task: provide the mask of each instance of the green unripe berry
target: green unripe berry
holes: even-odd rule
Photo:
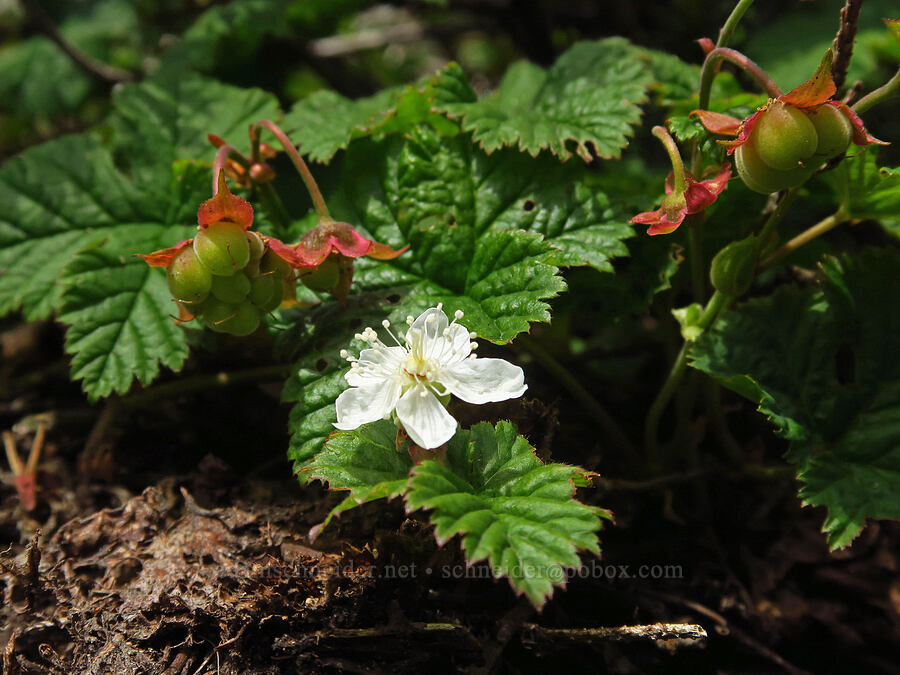
[[[235,223],[227,222],[219,222],[212,226],[200,230],[194,240],[193,246],[194,251],[201,262],[213,275],[229,276],[246,266],[249,260],[250,250],[248,241],[243,229]]]
[[[853,131],[851,123],[836,107],[829,105],[822,105],[808,113],[808,117],[816,129],[818,140],[815,156],[823,161],[830,159],[844,152],[849,146]]]
[[[209,298],[203,308],[202,316],[207,326],[217,332],[227,333],[238,336],[245,336],[250,334],[258,328],[260,321],[260,313],[258,309],[249,303],[245,302],[238,304],[225,303],[213,298]]]
[[[287,278],[292,272],[292,268],[290,264],[272,251],[268,249],[263,256],[260,262],[260,274],[265,275],[270,273],[279,278]]]
[[[762,194],[768,194],[801,185],[812,175],[812,169],[798,168],[788,171],[780,171],[772,168],[760,159],[752,143],[746,143],[737,148],[735,155],[735,161],[739,175],[749,189]]]
[[[324,292],[328,292],[335,288],[340,279],[340,268],[337,262],[327,258],[323,263],[319,265],[316,269],[307,274],[301,276],[300,281],[308,288],[315,291]]]
[[[284,284],[282,278],[277,276],[274,273],[257,277],[251,281],[251,287],[248,299],[262,310],[267,312],[276,309],[281,303],[284,297]]]
[[[790,171],[798,168],[815,153],[818,141],[815,127],[803,111],[788,104],[776,101],[758,116],[750,136],[750,143],[754,144],[759,157],[772,168],[783,171]]]
[[[267,247],[261,237],[254,232],[248,231],[246,233],[250,253],[248,262],[245,268],[245,272],[250,278],[258,276],[259,272],[259,267],[261,259]]]
[[[190,246],[185,246],[176,255],[167,269],[167,278],[170,291],[176,299],[188,303],[198,303],[203,301],[209,294],[211,287],[211,274],[207,269],[198,259]]]
[[[743,240],[732,242],[718,252],[711,263],[710,274],[711,283],[715,289],[731,297],[738,297],[748,290],[753,281],[759,254],[760,242],[757,237],[751,236]]]
[[[214,297],[224,302],[234,304],[242,302],[247,296],[251,288],[251,282],[243,272],[239,272],[229,276],[213,276],[211,286],[211,292]]]

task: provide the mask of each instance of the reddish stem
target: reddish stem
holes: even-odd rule
[[[268,120],[262,120],[254,126],[267,129],[275,135],[292,161],[299,173],[309,193],[316,211],[319,217],[320,222],[331,222],[332,220],[321,192],[306,163],[286,134],[274,123]]]

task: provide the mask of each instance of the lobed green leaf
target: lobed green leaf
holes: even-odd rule
[[[833,259],[824,264],[825,285],[821,290],[784,288],[767,298],[753,300],[724,315],[715,329],[696,342],[691,354],[691,364],[756,403],[775,425],[780,434],[793,441],[786,459],[797,465],[803,503],[824,506],[829,510],[824,529],[833,548],[845,546],[860,532],[867,518],[900,518],[900,361],[890,356],[900,353],[900,316],[893,308],[900,293],[900,257],[895,250],[870,250],[861,255]]]
[[[475,103],[447,103],[440,108],[461,120],[463,129],[472,132],[474,140],[489,153],[505,146],[515,146],[533,156],[546,149],[565,161],[574,152],[587,162],[595,155],[602,158],[618,158],[641,115],[639,104],[647,100],[647,88],[654,80],[652,69],[647,67],[647,53],[620,38],[610,38],[599,41],[578,43],[566,51],[548,71],[524,61],[509,67],[496,93]]]
[[[425,461],[413,468],[406,499],[409,510],[428,509],[440,543],[460,534],[467,560],[471,563],[486,560],[496,577],[507,576],[514,590],[525,595],[539,609],[552,594],[554,586],[565,586],[565,569],[579,566],[578,550],[600,554],[596,533],[601,528],[601,517],[609,517],[608,513],[575,501],[573,480],[579,472],[577,468],[559,464],[544,465],[534,454],[534,450],[509,422],[501,422],[495,427],[487,423],[478,424],[468,431],[460,431],[449,443],[445,462]]]

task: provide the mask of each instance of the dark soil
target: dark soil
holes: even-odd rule
[[[88,407],[77,386],[70,383],[56,327],[7,323],[2,334],[4,358],[0,371],[0,427],[15,429],[21,455],[29,446],[39,414],[51,412],[35,510],[25,511],[7,472],[0,487],[0,529],[6,550],[2,556],[4,673],[485,673],[609,672],[614,673],[900,673],[900,523],[872,523],[850,549],[829,554],[820,530],[823,512],[800,507],[791,473],[775,471],[764,477],[722,469],[715,465],[642,484],[617,467],[614,453],[599,442],[584,443],[591,422],[577,406],[535,372],[534,397],[521,408],[494,412],[520,417],[520,427],[542,453],[604,472],[594,490],[582,490],[580,498],[613,509],[617,522],[603,533],[604,559],[584,558],[585,565],[540,613],[479,565],[466,569],[456,540],[439,549],[423,516],[405,514],[401,504],[374,503],[346,514],[311,544],[307,535],[338,499],[317,486],[300,488],[284,459],[286,411],[277,401],[277,383],[189,393],[135,407],[115,401]],[[773,465],[782,449],[749,407],[731,412],[733,420],[747,419],[739,434],[749,455]],[[182,377],[213,372],[246,358],[254,346],[234,344],[214,354],[194,357]],[[674,628],[600,633],[580,629],[658,624],[687,624],[682,634]]]

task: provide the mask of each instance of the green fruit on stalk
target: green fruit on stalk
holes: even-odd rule
[[[214,297],[226,303],[236,304],[242,302],[247,296],[251,288],[251,282],[243,272],[239,272],[229,276],[212,276],[211,292]]]
[[[262,310],[267,312],[276,309],[281,303],[284,297],[284,288],[283,279],[273,273],[257,277],[251,281],[251,287],[248,299]]]
[[[738,147],[735,153],[736,164],[739,175],[749,189],[762,194],[768,194],[801,185],[812,175],[812,169],[798,168],[787,171],[780,171],[772,168],[761,159],[757,153],[752,142],[748,142]]]
[[[715,289],[731,297],[739,297],[749,289],[754,279],[759,254],[760,242],[758,238],[752,235],[744,240],[732,242],[718,252],[712,261],[710,271],[710,280]]]
[[[760,159],[773,169],[784,171],[797,169],[816,152],[818,141],[816,128],[804,112],[788,104],[775,100],[758,117],[750,135],[750,141],[754,144]]]
[[[277,277],[285,278],[292,273],[292,266],[285,260],[276,254],[271,250],[267,250],[260,260],[260,275],[272,274]]]
[[[190,246],[186,246],[179,251],[167,269],[167,278],[170,291],[176,299],[188,303],[198,303],[203,301],[208,295],[211,289],[211,275],[209,271],[199,260]]]
[[[309,273],[301,276],[300,281],[308,288],[315,291],[324,292],[328,292],[335,288],[340,279],[340,268],[337,262],[331,259],[327,259],[315,269]]]
[[[850,122],[842,112],[832,105],[822,105],[808,113],[808,117],[815,127],[818,139],[818,144],[814,155],[824,161],[830,159],[844,152],[850,144],[853,130]]]
[[[259,275],[259,267],[261,259],[266,249],[266,245],[260,236],[254,232],[248,231],[246,233],[250,253],[248,262],[245,268],[246,274],[251,278]]]
[[[211,297],[203,306],[202,317],[207,326],[217,332],[229,333],[238,336],[245,336],[250,334],[258,328],[260,321],[260,315],[259,310],[248,302],[237,304],[225,303]]]
[[[250,247],[244,231],[238,224],[229,222],[219,222],[212,226],[200,230],[194,240],[193,249],[200,261],[212,274],[222,276],[230,276],[247,265],[250,254]]]

